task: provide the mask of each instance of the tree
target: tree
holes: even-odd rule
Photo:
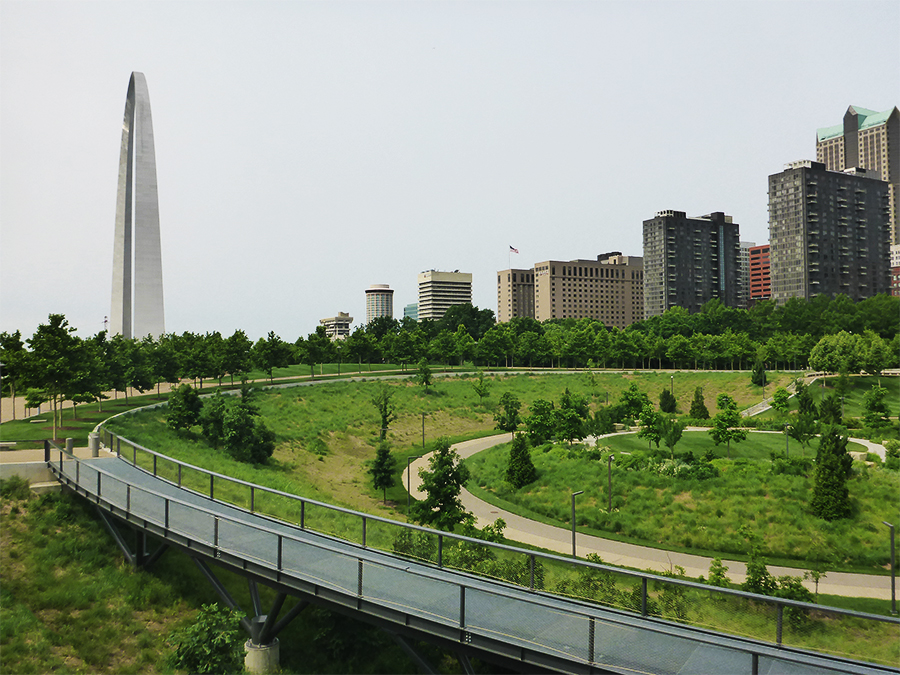
[[[536,446],[553,438],[555,434],[555,407],[553,402],[540,399],[533,401],[530,407],[530,414],[524,418],[527,433],[532,445]]]
[[[390,451],[390,446],[386,441],[382,441],[378,447],[375,458],[368,472],[372,475],[374,489],[383,489],[383,502],[386,503],[386,489],[393,486],[394,478],[394,473],[396,466],[396,459]]]
[[[523,434],[515,434],[512,441],[506,475],[506,479],[515,489],[519,489],[537,479],[537,471],[532,461],[527,437]]]
[[[664,443],[670,450],[671,458],[674,459],[674,447],[680,441],[685,425],[674,416],[662,416],[658,425],[660,437]]]
[[[823,398],[820,403],[818,413],[819,421],[823,424],[841,424],[842,420],[842,406],[839,396],[834,392]]]
[[[819,425],[817,421],[812,414],[807,413],[805,414],[799,414],[794,420],[792,424],[788,426],[787,432],[790,437],[798,441],[801,445],[801,452],[818,433]]]
[[[291,355],[291,346],[270,330],[266,339],[260,338],[251,350],[252,361],[258,368],[267,374],[272,383],[274,368],[286,367],[290,363]]]
[[[798,379],[795,390],[798,407],[798,413],[801,415],[812,415],[814,418],[818,416],[818,410],[817,410],[808,386]]]
[[[696,419],[709,419],[709,413],[705,403],[702,387],[698,386],[695,390],[690,409],[690,417]]]
[[[416,381],[425,387],[427,392],[428,388],[433,382],[433,376],[427,358],[423,357],[417,364],[417,370]]]
[[[224,438],[224,423],[227,406],[225,398],[217,388],[212,397],[208,398],[202,407],[199,417],[199,422],[203,436],[211,444],[214,449],[217,449]]]
[[[752,384],[763,387],[767,384],[767,378],[765,368],[762,360],[757,360],[754,365],[751,374],[751,380]]]
[[[252,365],[252,352],[253,344],[243,330],[236,330],[233,334],[224,341],[223,359],[222,364],[225,372],[229,374],[233,386],[235,375],[241,376],[248,372]]]
[[[778,387],[775,391],[772,397],[771,407],[783,415],[788,413],[790,405],[789,401],[790,397],[790,393],[783,387]]]
[[[233,457],[239,461],[257,464],[265,463],[274,452],[276,436],[259,418],[259,410],[242,396],[241,400],[235,405],[230,406],[225,412],[223,422],[223,447]]]
[[[485,380],[483,370],[479,370],[477,379],[473,382],[471,384],[475,392],[479,397],[479,403],[482,403],[484,398],[490,396],[490,388],[492,384],[490,381]]]
[[[235,610],[220,607],[216,604],[203,606],[194,620],[183,628],[170,634],[168,641],[175,649],[167,659],[167,665],[174,670],[190,673],[228,673],[241,672],[243,668],[244,640],[240,628],[240,614]]]
[[[422,482],[421,489],[426,495],[425,499],[417,502],[411,507],[411,517],[420,524],[434,526],[441,530],[452,531],[455,526],[472,520],[472,515],[465,511],[459,496],[463,487],[469,478],[468,468],[461,462],[458,454],[452,448],[448,439],[443,437],[436,441],[435,449],[429,458],[427,469],[423,468],[418,471]]]
[[[847,484],[852,465],[852,458],[847,451],[848,438],[844,426],[830,425],[823,428],[816,459],[813,494],[811,502],[812,511],[818,517],[830,521],[849,517],[852,511]]]
[[[394,405],[392,400],[394,393],[393,389],[385,383],[379,383],[375,393],[371,400],[378,411],[381,423],[380,430],[380,441],[386,440],[387,431],[391,422],[397,419]]]
[[[645,404],[640,414],[640,425],[637,437],[648,440],[648,449],[651,443],[655,443],[658,449],[661,438],[659,424],[660,420],[660,416],[651,404]]]
[[[48,323],[39,325],[32,338],[27,341],[31,349],[26,378],[30,386],[43,392],[44,400],[50,401],[53,408],[53,419],[52,430],[54,439],[61,416],[61,405],[64,398],[64,393],[73,378],[76,365],[73,358],[78,339],[73,335],[75,329],[70,327],[63,314],[49,314]]]
[[[26,363],[28,356],[24,343],[21,338],[21,332],[17,330],[13,333],[4,332],[0,333],[0,356],[2,383],[3,387],[2,396],[9,390],[9,396],[15,401],[17,389],[23,381],[25,373]],[[12,419],[16,420],[16,406],[12,405]]]
[[[672,414],[676,412],[677,406],[677,401],[675,397],[668,388],[663,388],[660,393],[659,402],[659,408],[661,412]]]
[[[626,390],[621,394],[619,402],[626,412],[627,419],[635,419],[639,418],[645,405],[650,405],[650,400],[647,394],[638,390],[636,383],[632,382]]]
[[[203,404],[197,391],[188,384],[182,384],[171,394],[168,400],[168,411],[166,417],[167,426],[176,431],[188,430],[193,426],[199,423]]]
[[[874,429],[887,428],[891,427],[891,422],[890,417],[891,413],[885,401],[888,392],[886,388],[876,384],[865,393],[863,399],[863,404],[865,411],[864,418],[866,426]]]
[[[740,442],[746,439],[747,434],[746,430],[735,428],[740,421],[740,415],[734,399],[728,394],[720,393],[717,398],[717,407],[720,411],[714,418],[714,426],[709,430],[715,445],[726,443],[728,450],[728,457],[730,460],[730,445],[731,441]]]
[[[469,333],[464,325],[460,322],[454,335],[455,349],[455,353],[458,358],[458,363],[461,367],[465,361],[472,359],[475,353],[476,345],[474,338]]]
[[[506,392],[501,397],[499,402],[500,406],[493,416],[496,424],[496,428],[510,433],[515,432],[521,421],[519,414],[521,403],[517,397],[512,392]]]

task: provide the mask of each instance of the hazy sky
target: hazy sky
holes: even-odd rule
[[[321,318],[345,311],[364,323],[366,287],[383,282],[395,289],[395,316],[416,299],[416,275],[426,269],[471,271],[476,305],[496,310],[496,273],[511,261],[522,268],[547,259],[593,258],[610,250],[642,255],[642,221],[670,207],[695,216],[723,210],[739,222],[742,240],[767,241],[767,177],[793,160],[815,158],[815,128],[838,124],[850,103],[881,111],[900,104],[900,2],[878,2],[427,2],[168,2],[54,2],[3,0],[0,4],[0,330],[21,329],[26,337],[51,313],[64,313],[83,338],[98,332],[109,309],[119,145],[126,90],[133,69],[147,75],[155,132],[167,332],[231,332],[242,327],[253,340],[272,330],[289,341],[313,331]]]

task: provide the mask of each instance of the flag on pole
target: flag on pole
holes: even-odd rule
[[[510,252],[518,254],[519,253],[518,249],[513,247],[514,246],[509,246],[509,248]]]

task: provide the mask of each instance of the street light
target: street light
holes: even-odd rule
[[[422,446],[424,452],[425,446],[425,418],[426,414],[427,413],[423,412],[421,413],[422,417]]]
[[[786,422],[784,428],[785,433],[786,451],[786,459],[789,455],[789,436],[788,432],[789,426]]]
[[[572,556],[576,558],[576,537],[575,504],[575,497],[584,493],[583,491],[572,492],[571,497],[572,521]]]
[[[421,456],[416,456],[414,457],[408,457],[407,460],[407,508],[406,513],[407,517],[407,521],[409,520],[410,500],[410,462],[417,459],[421,458]]]
[[[611,513],[612,494],[611,483],[611,465],[615,458],[614,454],[610,454],[608,458],[608,513]]]
[[[885,521],[881,521],[890,529],[890,546],[891,584],[891,613],[895,615],[897,614],[896,602],[895,581],[896,570],[895,563],[895,546],[894,525]]]
[[[674,375],[671,375],[670,378],[671,388],[671,392],[674,397]]]

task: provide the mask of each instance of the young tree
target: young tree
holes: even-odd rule
[[[818,412],[807,385],[798,379],[796,386],[796,397],[798,405],[798,413],[801,415],[811,415],[815,418],[818,417]]]
[[[709,419],[709,413],[705,403],[702,387],[697,386],[695,390],[690,409],[690,417],[696,419]]]
[[[674,447],[680,441],[685,427],[684,423],[680,421],[674,416],[662,416],[659,422],[659,429],[661,438],[665,445],[670,449],[671,457],[674,461]]]
[[[541,399],[537,399],[531,404],[530,409],[531,414],[524,418],[524,423],[526,427],[527,433],[532,445],[536,446],[549,440],[554,438],[556,428],[555,407],[553,402]]]
[[[637,434],[638,438],[648,439],[648,449],[652,443],[655,443],[658,449],[661,438],[659,425],[660,423],[660,414],[658,414],[651,404],[645,404],[640,414],[640,426]]]
[[[50,401],[53,409],[53,421],[52,427],[54,439],[61,417],[61,406],[65,392],[74,376],[76,363],[74,357],[78,339],[73,334],[75,329],[70,327],[63,314],[49,314],[48,323],[39,325],[32,338],[27,341],[32,350],[28,359],[27,380],[30,386],[43,392],[44,400]]]
[[[801,455],[803,450],[818,433],[819,429],[819,424],[815,418],[810,414],[799,414],[788,427],[788,435],[798,441],[801,445]]]
[[[650,401],[647,394],[638,390],[636,383],[632,382],[626,390],[620,395],[619,403],[625,411],[628,419],[638,419],[640,416],[645,405],[650,405]]]
[[[193,426],[199,423],[203,404],[197,391],[188,384],[182,384],[171,394],[168,400],[168,411],[166,417],[167,425],[175,431],[188,430]]]
[[[474,391],[479,397],[479,403],[481,404],[484,398],[489,396],[492,383],[484,378],[484,374],[483,370],[479,370],[477,379],[471,383]]]
[[[429,385],[433,384],[433,376],[427,358],[423,357],[417,364],[417,370],[416,381],[425,387],[427,393]]]
[[[720,393],[717,398],[717,407],[720,411],[714,418],[714,425],[709,431],[715,445],[726,443],[728,450],[728,457],[730,460],[730,445],[731,441],[740,442],[746,439],[747,431],[736,427],[740,421],[740,414],[733,398],[728,394]]]
[[[866,426],[875,429],[891,427],[890,411],[885,401],[887,394],[887,389],[879,385],[874,385],[864,395],[863,400],[863,404],[865,411],[864,418]]]
[[[274,451],[276,438],[274,432],[265,425],[259,417],[259,413],[255,406],[249,404],[242,399],[235,405],[230,406],[225,412],[223,422],[223,448],[237,460],[257,464],[265,463]]]
[[[421,490],[426,494],[425,499],[414,503],[411,509],[411,518],[421,524],[434,526],[441,530],[452,531],[455,526],[472,520],[472,515],[465,511],[459,496],[463,487],[469,478],[469,472],[466,466],[461,463],[459,456],[452,448],[448,439],[443,437],[436,442],[435,450],[430,456],[428,469],[419,469],[419,475],[422,480]]]
[[[270,330],[266,339],[260,338],[251,350],[251,356],[253,363],[267,374],[271,382],[273,382],[273,373],[275,368],[285,367],[290,364],[291,346]]]
[[[816,516],[829,521],[849,517],[852,511],[848,489],[846,484],[852,467],[852,459],[847,450],[848,438],[844,427],[830,425],[823,428],[816,459],[816,467],[811,508]]]
[[[24,378],[28,353],[21,338],[21,332],[17,330],[13,333],[0,332],[0,360],[2,371],[2,382],[3,388],[2,395],[6,395],[7,390],[14,403],[17,389]],[[12,405],[12,419],[16,420],[16,406]]]
[[[506,475],[506,480],[517,490],[537,479],[537,471],[531,459],[528,440],[524,434],[515,434],[512,441]]]
[[[677,402],[675,397],[669,389],[665,388],[661,390],[659,400],[659,408],[661,412],[669,414],[675,414],[677,407]]]
[[[224,425],[225,415],[227,408],[226,402],[219,389],[216,389],[215,393],[203,403],[202,409],[199,418],[199,422],[202,434],[215,450],[217,449],[224,438]]]
[[[754,365],[751,374],[751,382],[755,385],[764,387],[767,383],[767,378],[765,368],[763,363],[761,360],[757,360]]]
[[[380,440],[385,441],[390,423],[397,419],[394,405],[392,400],[394,393],[393,389],[385,383],[379,383],[375,393],[371,400],[378,412],[381,424],[380,429]]]
[[[771,407],[783,415],[788,413],[790,405],[789,401],[790,397],[790,393],[783,387],[778,387],[775,391],[772,398]]]
[[[243,669],[244,639],[240,627],[240,612],[212,604],[203,606],[194,621],[169,635],[169,642],[174,648],[165,665],[174,670],[190,673],[230,673],[239,672]]]
[[[832,393],[822,399],[820,403],[818,413],[819,421],[823,424],[833,425],[842,423],[842,408],[839,396],[835,393]]]
[[[499,402],[500,406],[493,416],[496,424],[496,428],[510,433],[515,432],[521,421],[519,414],[521,403],[518,398],[512,392],[506,392],[501,397]]]
[[[224,340],[224,349],[222,365],[225,372],[229,374],[233,386],[235,374],[240,377],[249,372],[252,365],[252,354],[253,344],[246,334],[243,330],[236,330],[233,334]]]
[[[386,441],[382,441],[378,447],[375,458],[368,472],[372,475],[374,489],[383,489],[383,502],[386,503],[386,489],[393,486],[394,478],[394,473],[396,466],[396,459],[390,451],[390,446]]]

